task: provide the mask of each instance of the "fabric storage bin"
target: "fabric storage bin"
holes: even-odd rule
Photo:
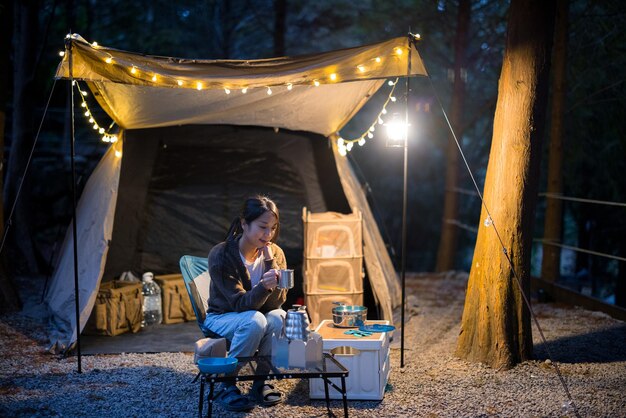
[[[311,294],[324,293],[331,293],[333,294],[363,292],[363,257],[355,257],[353,258],[313,259],[304,259],[304,291]]]
[[[142,283],[138,283],[118,281],[109,281],[101,283],[92,312],[85,326],[84,334],[89,334],[115,336],[128,332],[137,333],[141,328],[141,324],[143,317],[143,304]]]
[[[311,213],[303,208],[304,235],[305,245],[305,257],[310,258],[328,258],[357,257],[363,255],[362,248],[362,217],[360,212],[349,214],[342,214],[335,212]]]
[[[162,309],[162,324],[171,324],[180,323],[196,319],[188,294],[184,281],[181,274],[171,274],[167,275],[160,275],[154,277],[155,282],[161,287]]]
[[[310,316],[312,325],[316,326],[324,320],[332,320],[332,309],[337,306],[332,302],[342,302],[348,305],[363,305],[363,291],[359,292],[334,294],[320,293],[305,293],[305,303]]]

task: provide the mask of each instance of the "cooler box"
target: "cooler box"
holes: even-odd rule
[[[171,274],[155,276],[154,281],[158,284],[161,289],[162,307],[162,324],[171,324],[180,323],[196,319],[184,281],[181,274]]]
[[[343,346],[349,346],[359,350],[360,354],[350,356],[336,355],[335,359],[350,371],[346,380],[347,400],[382,400],[383,398],[390,371],[390,361],[389,357],[391,333],[374,333],[368,337],[358,337],[344,334],[349,328],[335,328],[332,321],[324,320],[315,330],[323,336],[323,352],[329,352],[333,348]],[[309,389],[310,399],[325,399],[324,383],[322,379],[310,379]],[[330,399],[342,399],[340,392],[333,390],[329,390]],[[367,321],[367,324],[382,324],[389,325],[390,321]],[[341,388],[341,379],[334,378],[330,380]]]

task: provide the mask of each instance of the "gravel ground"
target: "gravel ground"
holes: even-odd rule
[[[408,320],[405,335],[405,368],[400,368],[399,334],[394,337],[391,354],[392,369],[385,397],[382,402],[354,401],[349,402],[350,417],[551,417],[574,416],[554,368],[550,363],[537,331],[533,330],[536,358],[505,372],[463,361],[453,356],[462,310],[467,274],[450,273],[445,275],[423,274],[407,275]],[[64,358],[46,353],[46,330],[36,313],[42,311],[33,302],[39,295],[25,295],[30,314],[21,313],[0,317],[0,416],[14,417],[31,416],[185,417],[197,415],[198,384],[191,384],[196,372],[191,353],[130,354],[83,356],[83,374],[76,373],[76,357]],[[533,308],[544,331],[554,361],[558,364],[581,417],[626,417],[626,324],[601,313],[551,304],[535,304]],[[248,414],[227,412],[215,406],[215,416],[288,417],[314,417],[327,415],[324,401],[309,401],[307,381],[284,380],[276,384],[286,395],[286,402],[270,408],[257,407]],[[339,416],[343,413],[341,401],[331,401],[332,410]]]

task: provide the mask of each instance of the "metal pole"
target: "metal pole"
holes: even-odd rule
[[[401,249],[402,253],[401,260],[401,284],[402,288],[401,319],[402,324],[401,331],[401,368],[404,368],[404,345],[405,323],[405,312],[406,290],[405,280],[406,268],[406,249],[407,227],[408,174],[408,116],[409,114],[408,103],[410,88],[409,82],[411,73],[411,35],[409,31],[408,38],[408,53],[407,76],[405,82],[406,87],[405,96],[405,131],[404,154],[403,177],[403,196],[402,219],[402,238]]]
[[[66,50],[69,55],[68,64],[69,62],[69,87],[68,91],[70,99],[70,107],[71,105],[70,116],[71,120],[70,127],[71,136],[70,141],[71,161],[72,183],[72,221],[73,243],[74,275],[75,303],[75,315],[77,339],[77,357],[78,373],[82,373],[81,360],[80,327],[78,271],[77,236],[76,197],[76,184],[75,161],[75,138],[74,115],[74,104],[73,87],[74,83],[73,74],[73,60],[71,38],[71,30],[70,34],[66,41]]]

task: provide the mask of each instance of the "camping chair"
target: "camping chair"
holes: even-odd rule
[[[197,319],[198,325],[205,337],[218,340],[225,340],[226,346],[230,343],[220,336],[212,332],[204,327],[204,322],[208,306],[209,290],[211,279],[208,270],[208,259],[205,257],[198,257],[185,255],[180,258],[180,267],[184,282],[190,298],[191,304]]]

